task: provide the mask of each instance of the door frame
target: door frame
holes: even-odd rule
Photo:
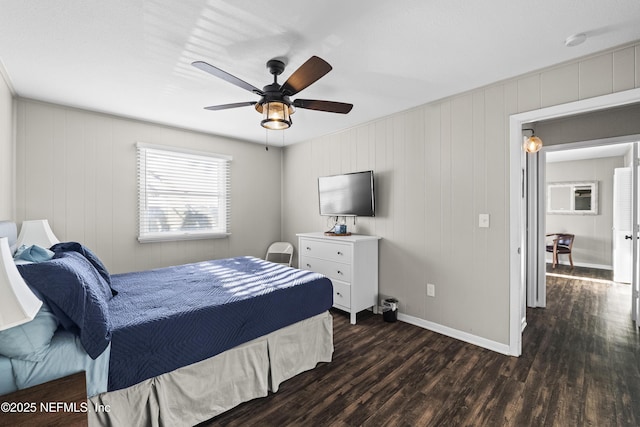
[[[638,195],[638,169],[639,143],[637,142],[633,145],[632,166],[632,228],[631,232],[632,236],[632,280],[631,285],[632,319],[636,328],[638,327],[638,287],[640,283],[640,275],[638,258],[639,254],[638,239],[638,213],[638,204],[639,200]]]
[[[525,188],[526,181],[525,176],[528,172],[526,159],[522,150],[523,138],[522,126],[528,123],[607,109],[614,107],[640,102],[640,88],[629,90],[568,103],[511,115],[509,119],[509,157],[510,161],[509,176],[509,276],[509,353],[514,356],[520,356],[522,352],[522,332],[526,326],[526,310],[527,278],[525,273],[536,266],[529,265],[528,246],[532,240],[535,241],[540,227],[536,224],[526,228],[523,216],[527,207],[527,202]]]
[[[528,224],[534,224],[534,229],[527,230],[526,243],[526,251],[527,255],[526,266],[526,307],[546,307],[546,286],[539,286],[545,280],[546,268],[544,260],[546,255],[545,246],[539,243],[545,241],[546,217],[545,185],[546,179],[546,154],[553,147],[543,147],[537,154],[528,156],[527,163],[527,186],[526,200]],[[531,284],[539,284],[536,286],[531,286]]]

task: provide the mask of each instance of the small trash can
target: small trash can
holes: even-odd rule
[[[383,301],[383,318],[385,322],[397,322],[397,317],[398,310],[397,308],[398,304],[398,300],[394,298],[388,298]]]

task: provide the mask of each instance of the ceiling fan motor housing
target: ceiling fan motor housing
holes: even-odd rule
[[[277,82],[269,85],[264,86],[263,90],[264,94],[255,106],[256,111],[263,113],[263,105],[272,102],[279,102],[283,103],[288,106],[289,110],[289,114],[293,114],[295,110],[289,96],[283,94],[280,90],[280,86]]]

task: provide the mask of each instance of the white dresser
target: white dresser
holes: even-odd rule
[[[349,312],[351,324],[356,324],[356,313],[371,307],[375,312],[378,302],[378,243],[379,237],[362,235],[340,236],[325,236],[322,232],[297,234],[298,240],[299,268],[314,271],[325,275],[330,278],[333,284],[334,300],[333,306],[341,310]]]

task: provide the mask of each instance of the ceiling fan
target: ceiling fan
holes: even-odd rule
[[[287,129],[292,125],[291,114],[298,108],[345,114],[349,113],[354,105],[351,104],[331,101],[304,99],[290,100],[290,96],[295,95],[312,84],[332,70],[331,64],[316,56],[312,56],[290,76],[283,85],[278,84],[277,77],[285,70],[285,63],[277,59],[271,59],[266,64],[269,71],[274,77],[272,84],[267,85],[261,90],[246,82],[220,69],[202,61],[196,61],[192,63],[194,67],[211,74],[239,87],[249,91],[261,97],[259,101],[251,101],[205,107],[205,109],[214,111],[253,105],[257,111],[263,115],[262,126],[268,129],[275,130]]]

